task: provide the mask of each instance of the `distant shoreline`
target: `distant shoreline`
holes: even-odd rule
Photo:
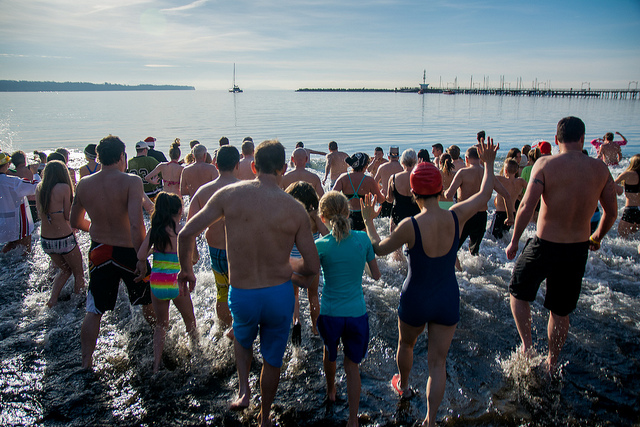
[[[385,92],[416,93],[421,89],[416,87],[402,87],[404,88],[385,89],[363,88],[301,88],[296,90],[296,92]],[[432,91],[430,88],[428,91]]]
[[[87,91],[142,91],[165,90],[195,90],[195,87],[191,86],[165,85],[158,85],[144,84],[133,86],[108,83],[99,84],[83,82],[56,82],[0,80],[0,92],[64,92]]]

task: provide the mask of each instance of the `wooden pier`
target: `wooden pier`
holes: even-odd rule
[[[494,89],[430,89],[422,92],[426,93],[468,94],[487,95],[516,96],[565,97],[593,98],[608,99],[636,100],[640,99],[640,90],[636,89],[598,89],[592,90],[556,89],[544,90],[526,89],[502,89],[498,88]]]

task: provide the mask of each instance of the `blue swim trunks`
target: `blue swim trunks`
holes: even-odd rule
[[[354,363],[359,364],[366,355],[369,341],[369,332],[368,313],[362,316],[356,317],[344,317],[320,315],[317,322],[317,326],[319,333],[323,340],[327,351],[329,360],[334,363],[337,358],[337,353],[340,340],[342,340],[345,355]]]
[[[235,338],[243,348],[250,349],[259,331],[261,352],[265,362],[277,368],[281,367],[288,340],[290,327],[292,320],[294,305],[294,295],[292,281],[288,281],[283,284],[271,287],[254,289],[239,289],[231,286],[229,292],[229,305],[233,318],[233,329]]]

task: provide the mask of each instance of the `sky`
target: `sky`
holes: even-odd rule
[[[232,86],[234,62],[237,70],[237,84],[245,90],[314,88],[379,88],[414,87],[421,83],[426,69],[426,82],[433,87],[499,87],[503,79],[505,87],[567,88],[616,89],[636,88],[640,79],[640,0],[538,0],[483,1],[479,0],[225,0],[0,0],[0,80],[59,81],[129,84],[173,84],[194,86],[198,89],[225,90]]]

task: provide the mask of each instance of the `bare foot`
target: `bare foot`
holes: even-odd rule
[[[57,305],[57,299],[54,300],[52,297],[46,304],[48,308],[51,308]]]
[[[233,410],[238,411],[243,410],[249,407],[250,400],[250,396],[251,395],[247,394],[246,395],[238,396],[239,397],[230,404],[230,409]]]
[[[327,399],[331,402],[335,402],[336,400],[336,389],[335,387],[331,390],[327,389]]]

